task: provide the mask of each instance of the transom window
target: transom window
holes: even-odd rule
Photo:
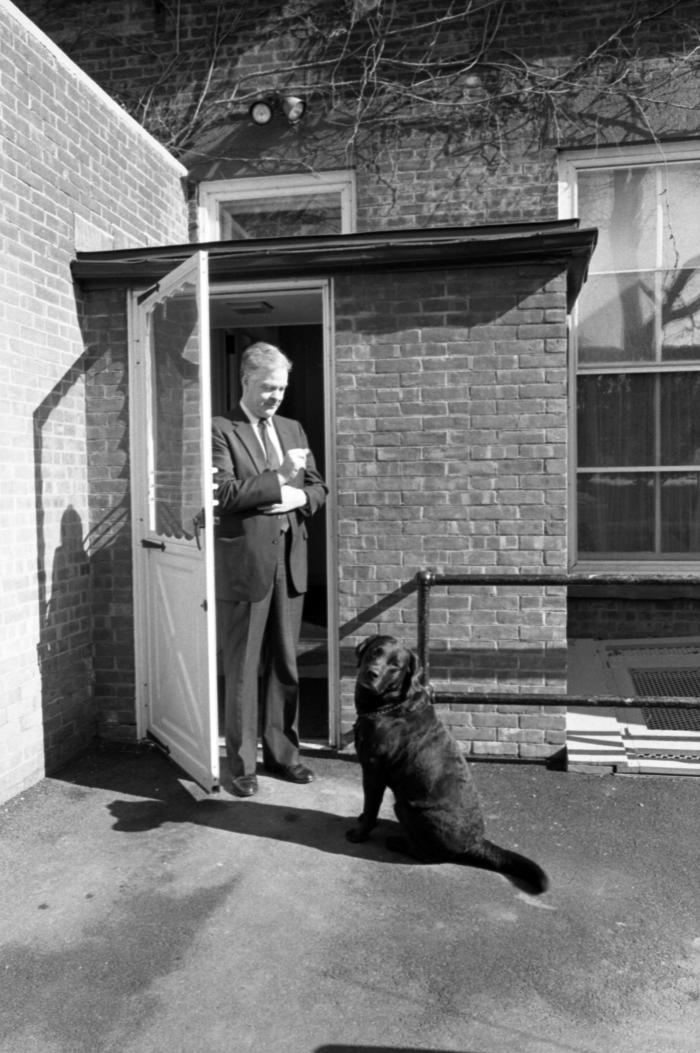
[[[576,406],[576,544],[579,560],[628,559],[671,560],[700,558],[700,162],[679,147],[675,155],[661,156],[659,149],[645,157],[636,152],[607,160],[582,154],[568,157],[563,167],[563,206],[586,227],[597,226],[600,238],[575,312]]]
[[[224,180],[201,184],[199,196],[199,225],[201,241],[258,239],[354,233],[355,229],[355,206],[354,173],[347,171],[312,174]]]

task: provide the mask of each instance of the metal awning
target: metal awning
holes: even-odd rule
[[[210,242],[93,252],[78,252],[71,264],[74,279],[82,285],[137,287],[154,283],[198,249],[209,253],[209,272],[211,281],[229,281],[253,278],[324,277],[355,271],[487,266],[556,262],[567,268],[567,299],[571,308],[581,290],[597,238],[596,229],[579,229],[578,220],[456,228],[410,229],[377,233]]]

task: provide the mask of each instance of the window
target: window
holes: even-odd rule
[[[342,171],[305,175],[280,176],[213,181],[201,184],[199,202],[200,241],[252,239],[353,233],[355,229],[354,173]]]
[[[576,385],[575,427],[576,547],[579,560],[675,560],[700,558],[700,158],[693,158],[689,150],[680,145],[671,151],[626,152],[567,155],[562,166],[562,213],[579,216],[582,226],[599,228],[599,241],[573,318]]]

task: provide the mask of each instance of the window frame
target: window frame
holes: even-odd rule
[[[697,572],[700,557],[631,553],[627,556],[620,554],[608,558],[592,555],[580,556],[578,550],[578,517],[577,502],[578,478],[577,421],[577,382],[579,375],[598,375],[602,373],[618,373],[646,375],[679,372],[700,372],[700,360],[695,367],[689,362],[662,363],[657,361],[623,366],[601,364],[578,368],[578,307],[576,303],[569,319],[570,340],[568,426],[569,443],[568,546],[570,567],[583,571],[629,571],[631,563],[642,563],[650,573],[679,573],[685,570]],[[700,163],[700,143],[696,141],[673,142],[562,151],[558,158],[558,214],[561,219],[578,218],[578,173],[583,170],[646,166],[687,161]],[[667,469],[654,467],[656,471],[663,472]],[[659,530],[655,520],[654,529]],[[596,273],[591,265],[591,273]],[[606,467],[606,471],[616,470]]]
[[[337,191],[340,199],[341,217],[341,234],[353,234],[356,229],[356,196],[354,171],[349,170],[337,170],[326,172],[239,178],[204,182],[200,184],[198,192],[198,219],[199,241],[210,242],[221,240],[219,209],[223,201],[280,197],[281,193],[290,197],[300,197],[315,193],[326,195]]]

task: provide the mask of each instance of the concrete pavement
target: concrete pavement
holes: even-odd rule
[[[700,1046],[700,779],[677,777],[566,774],[539,766],[481,763],[473,767],[491,839],[535,857],[551,876],[551,891],[534,900],[500,876],[454,865],[421,866],[387,852],[382,841],[394,824],[387,801],[385,820],[367,845],[351,845],[343,835],[361,803],[360,772],[353,756],[307,756],[320,777],[311,786],[295,786],[261,775],[259,796],[243,802],[224,793],[199,801],[191,785],[159,752],[97,749],[0,808],[0,1053],[288,1053],[411,1053],[415,1050],[487,1053],[696,1053]]]

